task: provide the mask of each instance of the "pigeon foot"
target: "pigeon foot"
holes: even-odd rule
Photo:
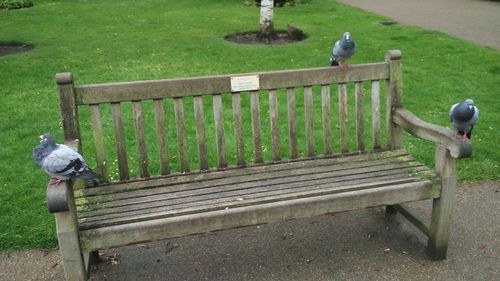
[[[49,182],[49,184],[54,185],[58,185],[62,182],[64,181],[56,178],[51,178]]]
[[[339,68],[342,70],[347,70],[349,67],[349,65],[347,64],[339,64]]]

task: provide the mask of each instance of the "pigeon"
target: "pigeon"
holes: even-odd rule
[[[454,104],[450,109],[449,113],[451,122],[458,132],[454,136],[455,139],[457,139],[462,136],[464,140],[470,140],[472,134],[472,130],[479,116],[479,112],[478,108],[474,105],[474,101],[471,99],[467,99],[463,102]]]
[[[38,165],[48,174],[52,177],[51,181],[48,183],[57,185],[66,180],[77,178],[85,180],[92,183],[92,187],[96,185],[96,179],[100,177],[97,173],[93,172],[87,165],[81,155],[71,148],[65,145],[56,143],[53,137],[49,134],[44,134],[40,136],[40,144],[33,149],[32,154]]]
[[[336,41],[334,45],[332,50],[332,54],[330,58],[330,66],[338,66],[342,69],[346,67],[345,63],[355,52],[355,44],[349,32],[345,32],[340,40]]]

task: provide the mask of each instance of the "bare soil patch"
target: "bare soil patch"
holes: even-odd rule
[[[0,56],[4,56],[21,52],[29,51],[33,49],[33,46],[28,44],[8,43],[0,43]]]
[[[241,44],[286,44],[298,42],[305,40],[307,38],[303,33],[302,36],[298,36],[295,34],[288,31],[276,31],[275,37],[270,39],[259,38],[257,35],[259,33],[254,31],[255,32],[247,32],[229,35],[224,38],[229,41]]]

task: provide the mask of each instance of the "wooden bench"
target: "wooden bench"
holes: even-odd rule
[[[71,73],[61,73],[56,76],[59,93],[65,142],[82,152],[88,161],[103,176],[99,187],[87,188],[79,181],[48,187],[47,198],[49,210],[56,215],[57,233],[67,280],[86,280],[88,275],[88,267],[97,250],[213,231],[385,205],[388,213],[399,212],[429,237],[428,254],[433,259],[445,259],[456,182],[455,159],[471,155],[471,143],[454,141],[451,130],[424,122],[402,107],[402,67],[400,51],[388,51],[384,62],[350,66],[346,71],[330,67],[231,75],[90,85],[75,85]],[[435,157],[436,169],[432,170],[415,160],[403,147],[403,130],[423,139],[436,143]],[[422,222],[399,203],[433,199],[432,216],[429,224]],[[331,99],[331,89],[338,94],[338,101]],[[366,120],[371,120],[371,130],[365,130]],[[385,97],[385,107],[380,105],[380,99]]]

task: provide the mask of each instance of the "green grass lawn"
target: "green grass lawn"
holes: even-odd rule
[[[0,163],[0,250],[48,247],[56,246],[54,220],[45,207],[45,187],[49,177],[31,159],[31,150],[38,142],[38,134],[51,131],[60,141],[62,136],[54,78],[56,72],[72,71],[78,84],[180,77],[326,66],[333,42],[345,31],[350,31],[357,44],[357,53],[349,63],[382,62],[385,51],[392,49],[402,49],[404,68],[404,106],[426,121],[450,127],[448,112],[450,105],[471,96],[481,111],[480,120],[473,133],[474,154],[472,158],[458,161],[460,180],[495,180],[499,178],[500,145],[496,137],[500,119],[498,94],[500,89],[500,52],[450,37],[441,33],[404,25],[380,25],[385,18],[330,1],[311,0],[295,7],[275,9],[275,27],[284,30],[288,22],[302,28],[308,35],[307,41],[288,45],[260,46],[239,45],[225,41],[225,35],[257,29],[259,12],[256,7],[246,7],[243,0],[125,1],[36,1],[33,8],[0,12],[0,42],[23,42],[33,44],[35,48],[29,52],[0,57],[0,130],[1,134]],[[434,146],[407,136],[405,140],[412,154],[429,165],[433,165]],[[82,135],[91,136],[89,123],[82,125]],[[265,140],[266,150],[270,152],[270,142]],[[286,133],[286,122],[281,130]]]

